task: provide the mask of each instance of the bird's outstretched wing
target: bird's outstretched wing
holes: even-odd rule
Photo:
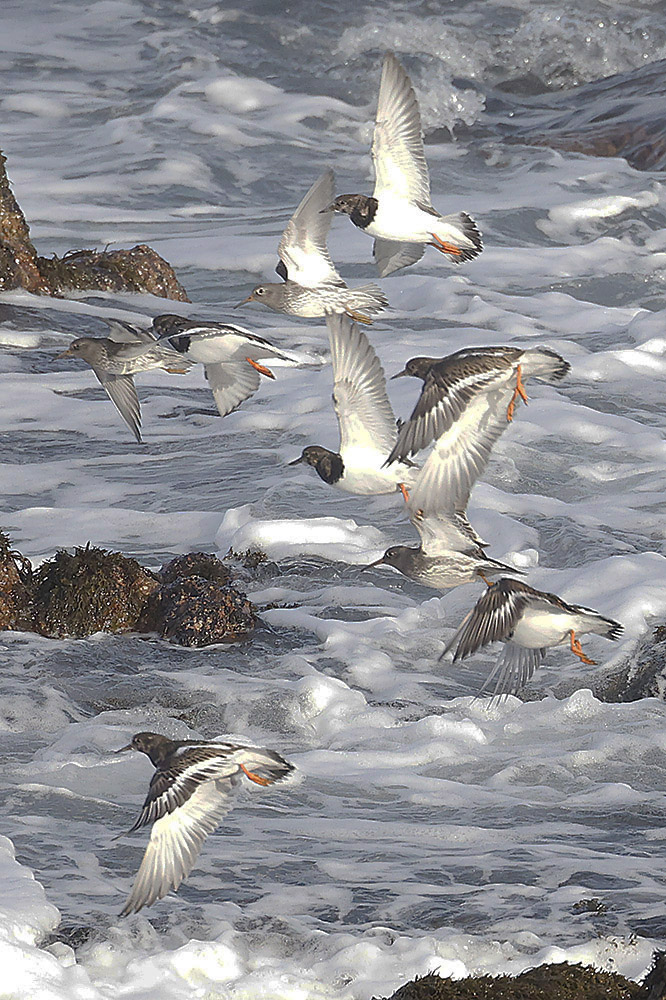
[[[340,455],[352,449],[364,449],[376,451],[384,455],[391,450],[396,438],[396,420],[387,394],[385,374],[380,362],[366,335],[357,324],[344,314],[328,313],[326,319],[330,341],[334,383],[333,398],[340,429]]]
[[[149,344],[154,343],[155,337],[151,329],[141,327],[138,325],[126,321],[115,319],[106,320],[109,327],[108,339],[117,343],[130,344],[136,344],[140,343]]]
[[[373,253],[378,270],[379,277],[384,277],[400,269],[415,263],[423,256],[425,249],[425,244],[417,243],[407,243],[378,238],[374,242]]]
[[[426,210],[431,207],[429,174],[424,152],[420,112],[417,99],[406,71],[393,53],[387,52],[383,62],[372,148],[375,177],[374,197],[380,201],[384,198],[397,198],[420,204]]]
[[[481,596],[472,610],[465,618],[445,648],[442,657],[455,646],[454,663],[472,654],[482,647],[494,642],[507,640],[512,634],[519,618],[531,600],[532,589],[526,584],[509,578],[502,578],[486,590]]]
[[[260,384],[260,374],[245,360],[219,364],[205,364],[205,374],[214,397],[217,408],[221,416],[225,416],[237,408],[248,398],[256,392]]]
[[[502,699],[510,694],[516,694],[526,685],[545,658],[546,648],[526,648],[509,641],[505,643],[500,657],[481,688],[479,695],[490,694],[492,698]]]
[[[278,274],[304,287],[312,288],[331,283],[344,287],[344,283],[334,265],[327,248],[327,239],[332,219],[332,212],[323,212],[332,202],[335,196],[333,170],[328,168],[311,187],[297,208],[286,227],[279,244],[278,253],[282,267],[278,264]]]
[[[93,368],[94,373],[121,416],[132,432],[138,442],[142,444],[141,427],[141,414],[140,405],[132,374],[117,375],[109,373],[99,369]]]

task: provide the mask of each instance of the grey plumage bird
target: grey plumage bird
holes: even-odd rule
[[[133,376],[138,373],[154,369],[161,369],[171,373],[184,374],[190,369],[192,362],[180,356],[170,345],[158,343],[153,335],[135,325],[114,320],[109,322],[110,336],[106,338],[81,337],[73,340],[66,351],[62,352],[58,357],[78,357],[87,362],[109,397],[139,443],[141,443],[141,411]]]
[[[371,323],[371,318],[389,304],[378,285],[370,284],[349,288],[341,277],[334,265],[327,248],[327,239],[331,221],[331,213],[324,213],[334,194],[334,173],[329,167],[311,187],[292,216],[282,236],[278,250],[279,261],[275,271],[284,280],[280,283],[263,283],[255,287],[249,296],[237,305],[252,301],[261,303],[276,311],[307,318],[323,317],[327,312],[344,312],[359,322]]]
[[[465,349],[445,359],[413,358],[398,375],[413,375],[424,379],[423,390],[411,416],[403,425],[387,462],[404,461],[434,440],[434,446],[410,492],[407,508],[411,520],[421,539],[420,547],[392,546],[372,566],[387,564],[418,582],[438,589],[446,589],[481,578],[487,583],[495,576],[519,571],[488,556],[484,549],[485,544],[470,524],[466,512],[472,487],[488,464],[492,448],[510,422],[517,394],[526,398],[522,377],[560,378],[568,371],[569,365],[554,352],[542,348],[525,350],[503,347]]]
[[[189,320],[173,314],[161,314],[153,319],[153,329],[161,344],[166,344],[189,364],[200,363],[204,365],[205,375],[211,389],[220,415],[226,416],[259,389],[261,375],[274,379],[274,374],[269,368],[259,363],[258,358],[277,358],[288,361],[295,361],[292,357],[263,338],[237,325],[205,321]]]
[[[473,219],[465,212],[442,216],[431,204],[429,173],[424,151],[419,105],[408,74],[394,54],[388,51],[383,62],[372,148],[375,182],[372,197],[356,194],[338,196],[327,207],[327,211],[349,215],[353,224],[374,238],[374,255],[381,278],[421,259],[427,245],[434,247],[457,263],[475,258],[483,249],[480,233]]]
[[[219,825],[233,804],[233,799],[244,778],[265,787],[285,779],[294,769],[293,765],[272,750],[223,741],[173,740],[159,734],[143,732],[135,735],[129,744],[117,752],[135,750],[146,754],[156,768],[140,815],[128,833],[152,823],[150,839],[132,889],[120,915],[125,916],[155,902],[180,885],[191,872],[205,840]]]
[[[521,581],[510,579],[500,579],[482,595],[451,638],[440,659],[455,647],[454,661],[460,661],[493,642],[504,642],[504,649],[497,663],[484,684],[481,693],[486,692],[494,680],[492,697],[517,693],[530,679],[545,657],[547,649],[566,642],[573,654],[583,663],[593,665],[594,661],[583,653],[578,635],[593,633],[612,640],[618,639],[623,630],[623,626],[591,609],[569,604],[554,594],[537,590]]]

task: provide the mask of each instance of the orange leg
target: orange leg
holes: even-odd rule
[[[267,786],[271,784],[270,781],[257,775],[249,770],[242,764],[239,764],[240,768],[250,780],[262,786]]]
[[[581,646],[580,641],[576,639],[574,630],[571,630],[570,637],[571,647],[570,645],[571,650],[583,663],[591,665],[596,665],[596,661],[589,658],[583,653]]]
[[[495,584],[487,578],[483,572],[480,569],[476,571],[479,577],[485,582],[488,588],[492,587]]]
[[[406,504],[409,500],[409,492],[407,488],[404,483],[398,483],[398,487],[402,494]]]
[[[186,374],[189,369],[183,368],[167,368],[166,371],[171,374]]]
[[[435,233],[432,234],[433,242],[429,244],[442,252],[458,256],[462,255],[462,250],[452,244],[442,240]]]
[[[250,357],[246,357],[246,361],[256,370],[261,374],[271,378],[271,379],[275,379],[275,375],[273,374],[271,370],[264,366],[251,359]]]
[[[512,398],[508,406],[507,413],[507,421],[511,422],[513,418],[514,410],[518,396],[520,396],[523,401],[527,406],[528,402],[528,399],[524,385],[521,378],[521,366],[517,365],[517,379]]]

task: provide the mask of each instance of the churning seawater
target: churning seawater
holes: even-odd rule
[[[1,13],[3,141],[9,174],[40,253],[148,242],[172,263],[192,300],[190,307],[142,296],[92,294],[55,302],[15,292],[0,296],[0,466],[3,528],[33,561],[85,541],[120,549],[154,567],[181,551],[262,548],[270,561],[239,573],[252,599],[265,609],[258,635],[248,644],[194,651],[127,636],[62,642],[3,632],[0,716],[2,771],[0,934],[5,996],[27,998],[358,998],[388,994],[413,974],[515,971],[564,955],[640,976],[666,932],[664,913],[666,744],[663,703],[603,704],[587,690],[592,674],[563,650],[553,650],[530,686],[532,700],[473,700],[494,654],[454,667],[436,657],[478,592],[467,586],[439,597],[388,571],[359,572],[390,543],[414,538],[398,500],[357,498],[330,490],[304,467],[285,467],[308,442],[338,447],[328,365],[284,368],[234,415],[217,418],[202,373],[139,376],[146,444],[136,445],[87,368],[55,359],[71,335],[104,335],[107,315],[135,321],[165,311],[244,323],[286,347],[327,360],[325,326],[233,305],[273,272],[279,236],[296,203],[326,165],[335,166],[339,192],[371,189],[369,148],[382,53],[393,48],[405,63],[421,101],[434,203],[442,213],[464,208],[478,220],[487,247],[477,260],[456,270],[432,251],[420,264],[381,283],[393,307],[369,332],[389,375],[415,354],[438,355],[473,344],[547,344],[572,362],[571,376],[556,388],[536,384],[473,495],[470,516],[496,557],[519,559],[534,584],[624,622],[626,633],[617,646],[592,638],[586,648],[604,670],[623,661],[666,608],[664,416],[666,228],[662,179],[666,29],[661,3],[589,3],[574,13],[552,0],[288,4],[107,0],[9,1]],[[113,841],[136,817],[152,770],[147,759],[110,753],[141,729],[207,737],[233,733],[278,749],[299,766],[299,781],[269,792],[252,788],[202,850],[200,862],[179,892],[129,920],[116,918],[145,845],[145,835]],[[336,218],[329,247],[345,278],[373,280],[369,238]],[[396,413],[408,415],[418,387],[404,379],[390,385]]]

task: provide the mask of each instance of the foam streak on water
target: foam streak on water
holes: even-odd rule
[[[617,645],[592,636],[584,646],[604,671],[623,661],[666,610],[663,279],[666,261],[662,175],[626,162],[516,141],[611,120],[650,123],[663,104],[664,33],[650,4],[590,4],[566,17],[552,0],[506,4],[455,0],[443,16],[405,4],[290,4],[288,16],[257,0],[241,5],[112,0],[40,6],[30,1],[5,5],[2,34],[4,146],[12,182],[41,253],[148,242],[173,263],[195,304],[166,304],[142,295],[44,301],[15,291],[0,298],[0,429],[1,525],[33,561],[87,540],[137,556],[154,567],[181,551],[264,548],[270,562],[239,572],[243,586],[264,610],[257,638],[248,644],[193,652],[131,637],[58,641],[2,634],[0,934],[6,994],[23,998],[334,997],[353,1000],[386,995],[415,973],[518,972],[541,961],[583,960],[639,977],[664,937],[665,706],[655,700],[603,705],[586,688],[597,677],[562,650],[552,651],[530,687],[533,699],[492,705],[472,699],[493,661],[493,652],[454,668],[436,657],[478,592],[468,586],[439,597],[383,569],[360,571],[390,543],[414,538],[397,499],[349,497],[326,488],[306,467],[286,468],[308,442],[337,447],[328,366],[284,367],[238,412],[220,421],[201,373],[139,376],[146,444],[136,445],[87,368],[55,357],[71,335],[103,334],[106,315],[136,321],[167,309],[201,317],[239,319],[281,345],[326,360],[325,327],[253,309],[232,314],[229,308],[272,271],[278,237],[302,194],[327,164],[335,165],[339,191],[370,190],[368,146],[382,51],[393,47],[406,62],[421,100],[435,205],[443,212],[465,208],[480,222],[487,249],[459,270],[429,251],[421,264],[382,283],[394,309],[369,334],[389,375],[415,354],[443,354],[475,344],[547,344],[572,362],[571,376],[555,387],[535,384],[472,497],[470,516],[495,557],[529,568],[529,582],[623,622],[626,633]],[[233,733],[284,752],[300,769],[291,788],[248,789],[178,893],[128,921],[116,918],[139,862],[146,834],[113,841],[137,816],[151,771],[147,758],[112,753],[140,729],[206,737]],[[368,237],[336,218],[330,248],[345,277],[374,279]],[[397,414],[408,415],[418,387],[408,378],[389,385]]]

